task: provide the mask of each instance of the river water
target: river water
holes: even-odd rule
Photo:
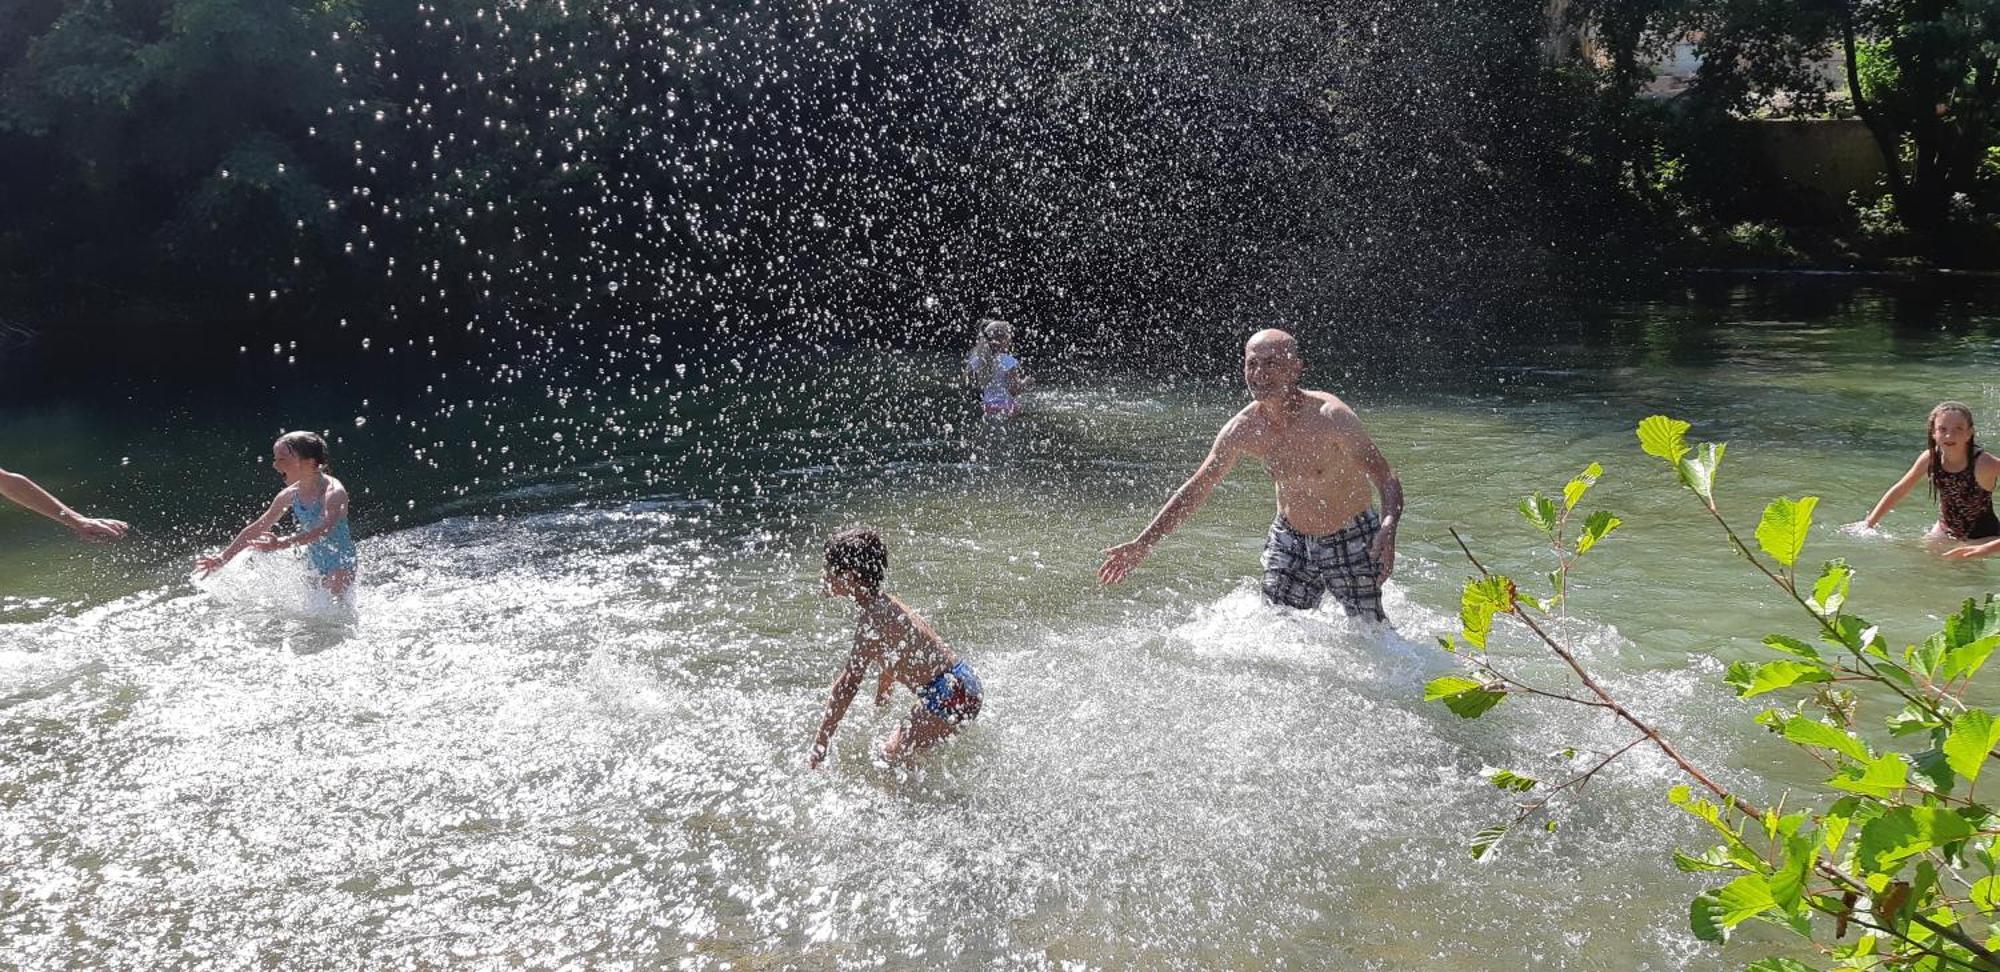
[[[1719,680],[1765,631],[1800,629],[1633,439],[1639,418],[1666,411],[1731,444],[1720,480],[1725,510],[1746,533],[1771,495],[1824,496],[1809,555],[1857,563],[1856,609],[1910,640],[1959,599],[1996,586],[1991,565],[1942,563],[1915,541],[1931,519],[1919,491],[1876,538],[1841,534],[1908,465],[1930,404],[1948,396],[2000,417],[1993,316],[1980,303],[1847,287],[1737,288],[1527,325],[1478,354],[1407,355],[1376,371],[1309,339],[1309,383],[1346,393],[1400,473],[1411,500],[1384,630],[1262,606],[1251,579],[1271,509],[1268,480],[1249,463],[1122,588],[1095,586],[1097,550],[1137,532],[1242,398],[1228,359],[1194,370],[1068,366],[1027,342],[1022,356],[1045,377],[1023,418],[998,431],[968,420],[947,355],[834,352],[783,370],[697,362],[686,399],[624,402],[623,434],[549,447],[548,405],[524,399],[511,422],[575,468],[507,473],[491,431],[477,461],[413,462],[410,442],[459,458],[467,417],[401,420],[353,386],[307,382],[217,408],[191,392],[103,389],[4,414],[6,460],[90,511],[125,514],[138,528],[128,545],[87,548],[18,510],[0,517],[0,964],[26,968],[339,967],[1211,967],[1707,969],[1794,947],[1757,926],[1718,949],[1686,932],[1687,899],[1704,886],[1668,860],[1705,842],[1664,797],[1675,771],[1642,750],[1554,809],[1558,830],[1515,833],[1483,862],[1465,850],[1472,832],[1512,815],[1485,766],[1559,778],[1631,736],[1593,714],[1514,699],[1474,724],[1420,701],[1423,681],[1454,667],[1434,638],[1454,630],[1466,565],[1446,529],[1456,526],[1490,564],[1527,576],[1547,566],[1513,505],[1601,460],[1609,472],[1590,500],[1627,521],[1579,574],[1565,637],[1628,705],[1657,719],[1701,762],[1761,799],[1810,783]],[[855,705],[822,772],[802,765],[852,612],[817,593],[819,539],[854,520],[886,531],[890,583],[978,667],[989,693],[980,723],[909,770],[876,765],[868,750],[909,707]],[[199,588],[184,577],[195,552],[222,542],[279,484],[259,458],[285,423],[334,429],[336,469],[356,492],[364,581],[352,616],[311,606],[296,560],[250,557]],[[1504,638],[1500,652],[1555,684],[1560,676],[1523,643]]]

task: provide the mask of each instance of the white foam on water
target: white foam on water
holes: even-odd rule
[[[803,761],[852,622],[799,575],[816,539],[719,529],[689,511],[634,508],[443,524],[366,540],[354,622],[326,627],[283,596],[286,561],[262,558],[221,572],[205,592],[160,591],[78,616],[19,626],[23,646],[0,654],[0,791],[9,795],[0,852],[29,903],[0,916],[0,932],[26,967],[57,965],[84,948],[103,966],[136,968],[274,955],[290,966],[621,963],[967,967],[1328,965],[1363,969],[1485,966],[1705,968],[1717,957],[1681,930],[1695,882],[1669,871],[1670,847],[1700,840],[1661,799],[1673,768],[1641,753],[1556,810],[1561,829],[1512,838],[1486,863],[1465,853],[1470,833],[1511,813],[1508,799],[1479,776],[1488,765],[1549,774],[1582,763],[1548,756],[1565,746],[1606,749],[1627,737],[1592,713],[1516,699],[1474,724],[1421,701],[1423,682],[1458,664],[1430,640],[1457,619],[1396,582],[1387,589],[1391,627],[1265,606],[1249,582],[1206,602],[1049,616],[1029,600],[980,621],[969,654],[988,690],[981,719],[913,765],[884,766],[870,752],[913,705],[904,692],[885,710],[858,696],[822,771]],[[1713,728],[1716,670],[1701,666],[1619,673],[1614,684],[1669,723]],[[1617,661],[1617,632],[1576,622],[1585,651]]]

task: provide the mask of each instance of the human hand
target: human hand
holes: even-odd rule
[[[196,576],[205,578],[223,566],[225,562],[223,558],[211,555],[198,557],[197,564]]]
[[[1395,528],[1393,524],[1380,529],[1369,550],[1377,568],[1377,581],[1386,580],[1393,572],[1395,557]]]
[[[1102,550],[1105,558],[1097,574],[1102,585],[1114,585],[1121,582],[1143,561],[1150,551],[1150,545],[1139,539]]]
[[[1952,559],[1971,559],[1989,555],[1994,552],[1998,544],[1990,542],[1989,543],[1970,545],[1962,545],[1945,552],[1942,556]]]
[[[109,541],[123,538],[129,530],[129,525],[125,522],[113,519],[84,517],[71,511],[64,519],[65,524],[71,528],[79,538],[88,541]]]
[[[820,765],[826,753],[826,747],[815,745],[810,752],[807,764],[809,769],[817,769]]]
[[[284,549],[290,545],[288,540],[269,533],[263,533],[252,539],[247,543],[250,548],[263,552],[271,552]]]

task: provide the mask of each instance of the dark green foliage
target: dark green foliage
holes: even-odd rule
[[[1553,68],[1548,85],[1574,91],[1582,124],[1567,149],[1624,190],[1629,201],[1670,224],[1720,239],[1739,220],[1820,221],[1828,229],[1900,245],[1905,228],[1946,262],[1980,262],[1984,257],[1964,250],[1989,243],[2000,212],[2000,169],[1993,164],[2000,81],[2000,4],[1984,0],[1582,0],[1569,6],[1571,21],[1594,48]],[[1872,132],[1888,173],[1883,189],[1897,217],[1888,223],[1871,203],[1832,210],[1758,176],[1740,118],[1822,116],[1861,118]],[[1701,64],[1686,91],[1670,102],[1633,96],[1652,73],[1647,65],[1676,41],[1690,41]]]
[[[306,136],[312,115],[333,97],[330,77],[302,53],[337,21],[321,4],[219,0],[86,1],[40,7],[47,22],[25,45],[0,49],[0,140],[23,156],[26,171],[8,174],[14,190],[0,195],[0,227],[7,228],[6,248],[29,258],[17,264],[46,279],[63,277],[134,267],[170,272],[197,269],[231,288],[270,281],[288,264],[300,220],[314,227],[325,211],[326,189],[314,178],[312,161],[326,154]]]

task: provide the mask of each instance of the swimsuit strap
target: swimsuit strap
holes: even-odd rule
[[[312,500],[305,499],[302,490],[299,497],[295,499],[295,503],[302,506],[306,506],[323,504],[325,497],[326,488],[323,473],[316,473],[320,478],[320,488],[318,499]]]

